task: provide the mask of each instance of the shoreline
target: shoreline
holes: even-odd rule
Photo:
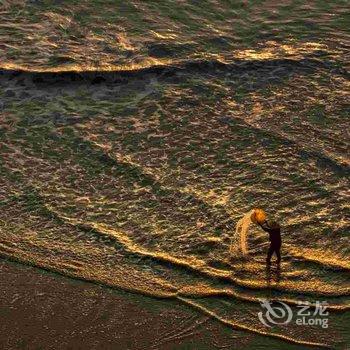
[[[162,300],[105,287],[91,283],[77,280],[33,267],[2,259],[0,263],[0,281],[1,285],[0,300],[0,341],[1,347],[8,350],[27,349],[138,349],[216,349],[218,345],[227,348],[229,338],[223,337],[222,326],[208,317],[183,305],[176,300]],[[217,335],[213,340],[213,334]]]
[[[0,263],[0,347],[8,350],[69,349],[137,350],[146,349],[172,350],[183,349],[189,350],[240,349],[268,349],[281,346],[281,342],[275,339],[260,337],[226,327],[212,318],[173,299],[158,299],[71,278],[35,267],[22,264],[1,258]],[[302,349],[306,347],[282,342],[284,348],[292,350]]]

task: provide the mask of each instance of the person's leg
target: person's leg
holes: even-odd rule
[[[276,247],[275,250],[277,258],[277,263],[280,264],[281,260],[281,258],[280,247]]]
[[[271,258],[274,251],[274,249],[272,245],[271,243],[267,254],[266,262],[269,264],[271,263]]]

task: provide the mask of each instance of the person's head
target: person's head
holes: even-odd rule
[[[279,223],[277,221],[271,220],[273,221],[269,221],[268,224],[271,228],[275,229],[279,229],[280,227]]]

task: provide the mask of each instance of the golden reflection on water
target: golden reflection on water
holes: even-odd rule
[[[137,62],[130,60],[126,63],[111,63],[106,60],[102,61],[97,64],[86,64],[82,62],[76,63],[65,63],[64,65],[48,66],[45,63],[41,64],[22,64],[12,60],[3,59],[0,65],[0,69],[15,70],[19,70],[31,72],[68,72],[70,71],[81,72],[85,71],[90,72],[135,71],[157,66],[166,66],[177,65],[187,61],[188,58],[180,59],[144,57],[140,57]],[[298,43],[293,42],[281,44],[273,41],[267,41],[264,47],[260,47],[256,49],[250,49],[234,50],[230,53],[220,54],[204,52],[196,54],[193,60],[214,60],[223,63],[228,64],[233,62],[237,59],[242,60],[268,60],[286,58],[299,59],[312,54],[320,50],[322,50],[330,52],[329,48],[324,44],[314,42]],[[129,45],[126,39],[120,34],[120,43],[127,49]],[[70,55],[74,58],[74,54]]]

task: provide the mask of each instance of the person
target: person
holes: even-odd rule
[[[259,226],[266,232],[269,234],[270,246],[267,254],[267,258],[266,260],[267,264],[271,264],[271,258],[274,253],[276,254],[277,258],[277,264],[279,264],[281,260],[281,256],[280,252],[281,246],[281,232],[280,225],[275,221],[273,221],[269,222],[265,220],[264,222],[260,223],[258,222]]]

